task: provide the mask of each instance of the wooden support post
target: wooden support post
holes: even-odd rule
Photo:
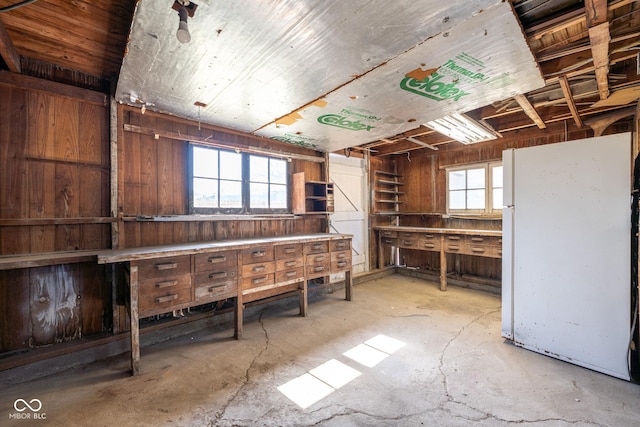
[[[242,337],[243,331],[243,313],[244,309],[242,283],[242,279],[241,274],[239,274],[238,281],[238,286],[236,302],[235,313],[234,337],[238,340]],[[237,260],[238,272],[242,272],[242,260],[241,251],[237,251]]]
[[[349,270],[345,272],[345,299],[348,301],[352,301],[352,292],[353,284],[352,275],[352,271],[350,268]]]
[[[447,291],[447,262],[445,248],[444,237],[443,233],[440,238],[440,246],[441,244],[440,253],[440,291]]]
[[[138,375],[140,368],[140,340],[139,323],[138,300],[139,289],[138,276],[138,266],[130,266],[129,282],[130,298],[130,330],[131,352],[131,367],[132,375]]]
[[[300,312],[300,316],[306,317],[307,315],[308,301],[308,282],[306,278],[306,274],[304,274],[304,279],[302,282],[302,289],[300,290],[299,301]]]

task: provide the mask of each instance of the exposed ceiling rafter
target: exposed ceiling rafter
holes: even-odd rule
[[[545,129],[546,125],[538,113],[528,99],[524,95],[520,94],[513,97],[530,119],[541,129]]]
[[[2,21],[0,19],[0,55],[3,59],[7,65],[10,71],[17,73],[21,73],[20,57],[16,50],[14,45],[11,40]]]

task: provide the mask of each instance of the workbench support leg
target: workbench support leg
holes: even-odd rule
[[[352,300],[352,289],[353,285],[352,274],[352,270],[347,270],[345,273],[345,298],[348,302]]]
[[[243,329],[243,310],[244,308],[242,294],[242,290],[239,290],[238,295],[236,299],[236,304],[234,316],[235,325],[234,326],[234,338],[238,340],[242,337]]]
[[[441,236],[440,262],[440,291],[447,291],[447,261],[444,242],[444,236]]]
[[[131,351],[131,367],[132,375],[138,375],[140,368],[140,340],[139,323],[138,300],[139,291],[138,274],[138,266],[130,266],[130,273],[129,285],[130,293],[130,329]]]
[[[299,297],[300,316],[306,317],[307,315],[308,301],[308,286],[306,278],[301,283],[301,287]]]

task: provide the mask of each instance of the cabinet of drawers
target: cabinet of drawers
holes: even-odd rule
[[[234,298],[237,294],[238,281],[237,260],[237,251],[225,251],[221,252],[196,254],[194,256],[195,282],[195,303],[202,304],[228,298]]]
[[[192,302],[191,283],[191,274],[190,258],[188,255],[175,257],[136,261],[141,279],[140,284],[139,310],[141,316],[149,316],[187,307]]]

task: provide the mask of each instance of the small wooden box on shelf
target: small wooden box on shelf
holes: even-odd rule
[[[374,189],[375,193],[374,198],[374,212],[382,214],[399,211],[399,206],[405,202],[399,199],[405,194],[399,189],[404,184],[400,181],[401,175],[395,174],[395,173],[378,170],[376,170],[374,180]]]
[[[304,172],[300,172],[293,175],[292,192],[292,210],[294,214],[324,214],[334,212],[334,188],[332,183],[321,181],[306,181]]]

